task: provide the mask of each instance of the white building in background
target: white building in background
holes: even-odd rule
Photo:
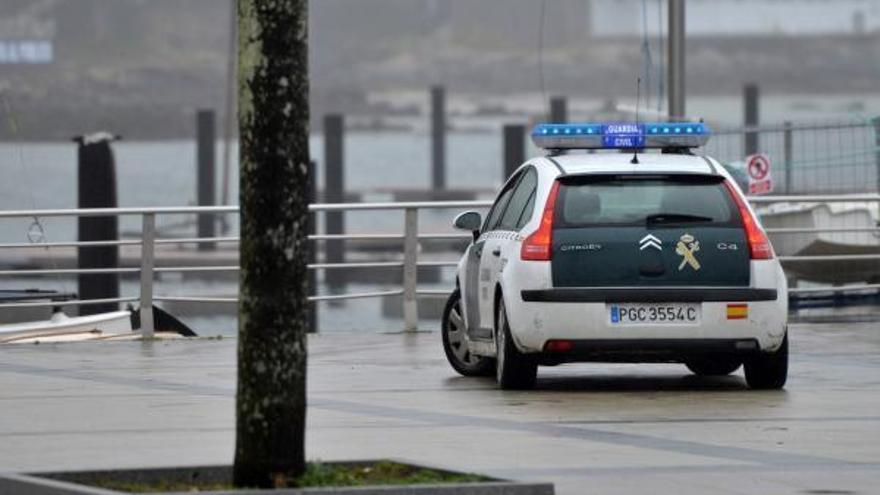
[[[46,15],[47,1],[40,4],[30,5],[25,8],[17,9],[4,4],[5,9],[0,11],[0,64],[46,64],[54,61],[54,38],[56,34],[56,22]]]
[[[874,0],[686,0],[686,23],[688,36],[771,36],[849,35],[880,31],[880,1]],[[665,32],[667,25],[666,12],[667,0],[592,0],[589,31],[597,38],[630,37],[642,36],[645,29],[650,36],[656,36],[661,29]]]
[[[0,40],[0,64],[43,64],[50,63],[54,60],[53,51],[53,42],[50,40]]]

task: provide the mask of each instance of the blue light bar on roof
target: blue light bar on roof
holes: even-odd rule
[[[705,123],[683,122],[659,122],[642,124],[624,123],[537,124],[532,132],[532,139],[536,146],[545,149],[633,149],[656,148],[693,148],[705,145],[711,135],[708,127]]]

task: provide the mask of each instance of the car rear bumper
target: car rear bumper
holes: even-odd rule
[[[603,356],[610,357],[614,354],[629,354],[633,359],[606,359],[611,360],[651,361],[675,360],[676,356],[698,353],[730,353],[775,350],[781,343],[787,327],[787,301],[779,296],[775,288],[658,288],[594,289],[590,288],[523,290],[512,300],[508,299],[506,307],[512,335],[520,350],[527,353],[543,353],[548,340],[570,340],[576,344],[569,360],[599,360]],[[690,303],[699,305],[700,317],[698,322],[669,324],[642,323],[621,325],[610,320],[609,306],[617,303]],[[745,306],[745,314],[731,312],[732,306],[740,310]],[[744,341],[756,342],[757,346],[740,344]],[[663,354],[673,358],[652,359]]]
[[[691,358],[706,356],[736,356],[744,358],[760,352],[760,345],[757,339],[750,338],[736,339],[719,338],[711,339],[658,339],[588,339],[568,341],[571,347],[563,351],[546,349],[538,354],[540,364],[550,365],[568,362],[598,361],[605,362],[684,362]]]

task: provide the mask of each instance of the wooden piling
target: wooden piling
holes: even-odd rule
[[[107,133],[99,133],[91,135],[81,136],[73,139],[78,143],[78,208],[114,208],[118,206],[115,164],[111,144],[115,137]],[[83,300],[92,299],[119,298],[119,274],[78,274],[78,297]],[[114,216],[79,216],[78,221],[78,241],[95,241],[118,240],[118,218]],[[77,268],[82,269],[119,268],[119,255],[118,246],[80,246],[77,250]],[[88,315],[116,311],[120,308],[117,303],[105,303],[79,306],[79,315]]]
[[[216,206],[215,186],[216,182],[215,175],[216,166],[215,157],[215,133],[216,129],[215,114],[213,110],[199,110],[196,117],[197,131],[197,205],[202,206]],[[214,214],[204,213],[198,215],[197,226],[197,236],[201,238],[216,237],[216,220]],[[216,248],[216,243],[212,242],[206,243],[198,243],[198,250],[212,250]]]
[[[344,162],[344,116],[339,114],[329,114],[324,117],[324,203],[340,203],[345,202]],[[341,263],[345,261],[345,241],[340,239],[326,240],[325,247],[325,263]],[[345,229],[344,212],[325,212],[326,234],[343,234]],[[344,285],[344,273],[340,270],[326,270],[325,275],[325,280],[331,288],[337,288]]]
[[[441,86],[435,86],[431,88],[431,133],[432,139],[431,143],[432,155],[432,190],[439,191],[446,189],[446,128],[445,89]]]
[[[503,175],[502,180],[506,181],[513,173],[525,160],[525,126],[520,124],[515,124],[511,125],[505,125],[503,129]]]

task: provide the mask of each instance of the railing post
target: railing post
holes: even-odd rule
[[[785,178],[785,194],[791,194],[792,188],[792,176],[793,150],[792,127],[792,123],[789,121],[784,121],[784,128],[783,140],[784,148]]]
[[[310,205],[318,202],[317,197],[317,193],[316,163],[310,160],[308,173],[309,181],[309,192],[308,201]],[[308,312],[308,333],[317,333],[318,329],[317,306],[316,302],[310,302]],[[308,269],[308,279],[309,295],[318,295],[317,273],[315,269]],[[313,264],[317,262],[317,256],[318,242],[313,241],[308,244],[308,263]],[[317,213],[313,211],[309,215],[308,235],[313,235],[317,233]]]
[[[140,313],[141,335],[144,340],[152,339],[155,331],[153,313],[153,292],[155,233],[155,213],[144,213],[142,219],[143,223],[142,228],[141,262],[140,277]]]
[[[403,295],[402,299],[404,320],[404,331],[416,331],[418,326],[417,292],[417,284],[418,218],[418,210],[414,208],[406,208],[404,226],[404,255],[403,278]]]

